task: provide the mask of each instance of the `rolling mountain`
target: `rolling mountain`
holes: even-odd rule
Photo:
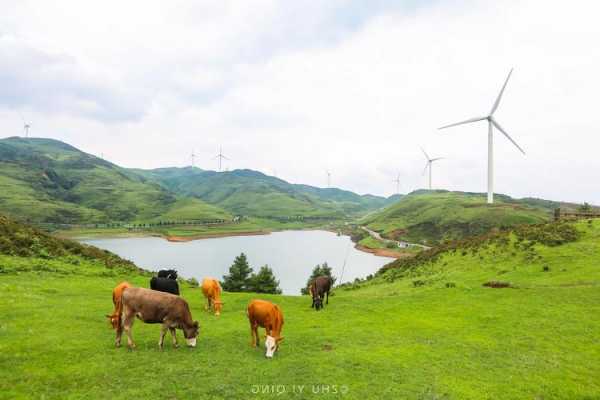
[[[388,198],[369,195],[359,195],[355,193],[335,188],[319,188],[307,185],[291,184],[281,179],[266,175],[260,172],[246,169],[224,172],[206,171],[196,168],[165,168],[150,170],[135,170],[135,172],[148,178],[177,194],[198,198],[236,214],[272,218],[285,218],[293,216],[314,217],[343,217],[363,213],[380,208],[388,204]]]
[[[382,197],[358,194],[334,188],[323,189],[305,185],[297,185],[251,170],[237,170],[229,172],[204,171],[196,168],[164,168],[152,170],[127,169],[81,151],[65,143],[50,139],[13,137],[0,140],[0,212],[15,218],[40,223],[70,223],[145,222],[164,220],[230,219],[235,215],[283,219],[295,217],[343,218],[368,212],[385,206],[389,200]]]
[[[561,203],[535,199],[516,200],[504,195],[496,196],[494,205],[488,205],[484,194],[440,191],[428,191],[422,190],[410,193],[399,201],[378,212],[370,214],[361,221],[362,224],[388,238],[413,242],[419,242],[434,243],[449,239],[459,239],[468,236],[483,234],[494,228],[504,228],[524,224],[532,224],[546,221],[551,218],[553,208],[557,207]]]
[[[208,204],[196,198],[186,198],[177,195],[131,171],[81,151],[65,143],[49,139],[11,137],[0,141],[0,212],[15,218],[38,222],[61,223],[89,223],[127,221],[147,221],[164,218],[199,219],[230,218],[230,214],[219,208]]]

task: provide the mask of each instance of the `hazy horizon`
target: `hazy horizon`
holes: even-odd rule
[[[421,145],[433,157],[446,157],[433,166],[434,189],[483,193],[486,189],[487,129],[485,122],[438,131],[437,127],[487,113],[491,107],[511,66],[515,69],[497,113],[498,121],[527,153],[524,157],[502,134],[495,133],[495,192],[518,198],[533,197],[559,201],[600,203],[600,160],[597,154],[599,117],[594,111],[600,79],[600,51],[595,44],[600,28],[595,20],[600,4],[585,2],[557,4],[539,1],[394,1],[274,2],[194,2],[181,0],[167,6],[157,1],[91,3],[30,1],[4,4],[0,22],[0,133],[2,137],[23,136],[23,118],[32,125],[29,136],[58,139],[123,167],[145,169],[189,166],[192,150],[196,155],[196,167],[215,171],[219,146],[228,158],[223,168],[256,170],[295,183],[326,187],[326,170],[332,171],[331,186],[361,194],[389,196],[396,192],[395,177],[400,174],[402,194],[427,186]]]

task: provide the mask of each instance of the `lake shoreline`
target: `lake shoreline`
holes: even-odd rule
[[[109,231],[100,233],[96,231],[92,233],[83,231],[62,231],[52,234],[56,237],[80,241],[83,240],[106,239],[139,238],[155,237],[163,239],[169,242],[189,242],[198,240],[244,236],[255,236],[268,235],[275,232],[296,231],[325,231],[335,233],[334,231],[324,228],[298,228],[294,227],[289,229],[263,229],[244,231],[218,232],[207,232],[190,235],[172,235],[149,231]]]
[[[169,242],[178,243],[184,243],[199,240],[245,236],[256,236],[269,235],[275,232],[294,231],[324,231],[339,235],[339,231],[328,228],[312,228],[302,228],[259,230],[254,231],[201,233],[201,234],[185,236],[179,235],[167,235],[156,232],[133,231],[111,232],[87,234],[82,232],[81,235],[76,232],[73,234],[67,234],[63,231],[55,235],[57,237],[80,241],[84,240],[105,239],[140,238],[154,237],[163,239]],[[371,248],[355,243],[354,248],[362,252],[371,254],[380,257],[391,258],[395,259],[409,257],[413,256],[407,253],[399,252],[390,249],[376,248]],[[351,237],[344,233],[343,236]]]

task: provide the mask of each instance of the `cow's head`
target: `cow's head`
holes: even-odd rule
[[[114,315],[108,315],[107,313],[106,317],[108,318],[111,325],[113,329],[117,329],[119,320],[117,315],[113,314]]]
[[[219,300],[215,300],[214,302],[213,300],[213,305],[215,313],[215,316],[219,316],[221,312],[222,308],[222,307],[224,303]]]
[[[195,347],[196,345],[197,337],[199,333],[199,325],[198,321],[194,321],[192,325],[184,327],[183,329],[185,338],[188,346],[191,347]]]
[[[268,335],[265,338],[265,345],[266,351],[265,356],[268,358],[272,358],[274,354],[278,349],[279,348],[279,344],[284,338],[280,336],[276,337]]]
[[[319,311],[322,307],[323,309],[323,301],[321,297],[317,296],[313,297],[313,298],[315,309],[315,310]]]

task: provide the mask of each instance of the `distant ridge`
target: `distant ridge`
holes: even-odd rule
[[[139,174],[148,178],[177,194],[199,198],[208,203],[218,206],[235,214],[281,218],[294,216],[313,217],[344,217],[356,215],[380,208],[390,203],[385,197],[362,195],[336,188],[321,188],[300,184],[291,184],[279,178],[267,175],[261,172],[247,169],[220,172],[203,170],[196,168],[161,168],[150,170],[134,170]]]

